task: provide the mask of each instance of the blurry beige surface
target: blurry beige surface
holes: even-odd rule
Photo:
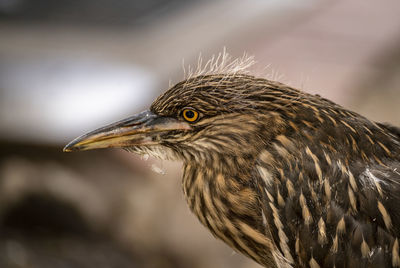
[[[244,51],[254,56],[258,63],[254,68],[255,73],[275,78],[313,93],[318,93],[373,119],[399,125],[400,103],[400,1],[388,0],[383,4],[376,1],[256,1],[191,1],[184,5],[178,0],[174,5],[147,11],[151,16],[147,20],[131,21],[128,14],[125,22],[112,26],[100,22],[108,13],[103,10],[94,23],[74,22],[62,17],[58,20],[11,19],[10,13],[0,13],[0,138],[0,214],[1,218],[0,267],[253,267],[260,266],[238,254],[216,239],[196,220],[187,207],[180,188],[180,163],[161,162],[153,159],[145,160],[119,150],[63,154],[60,149],[70,139],[104,123],[138,112],[148,106],[152,99],[168,87],[169,81],[176,82],[183,77],[182,58],[188,64],[195,64],[200,51],[205,59],[221,51],[224,45],[233,56],[241,56]],[[0,12],[4,8],[5,0],[0,0]]]

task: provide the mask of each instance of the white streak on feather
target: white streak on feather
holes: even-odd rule
[[[266,185],[271,186],[273,182],[273,178],[274,179],[272,175],[268,170],[261,166],[257,165],[257,168],[259,172],[261,177],[266,184]]]
[[[280,219],[279,213],[277,208],[276,208],[272,202],[269,202],[270,206],[273,212],[274,222],[275,225],[278,230],[279,241],[280,240],[279,244],[284,255],[285,260],[289,263],[293,263],[295,261],[294,260],[290,252],[290,250],[288,244],[288,238],[283,229],[283,225]]]
[[[175,152],[168,148],[163,146],[144,146],[142,147],[132,147],[124,148],[126,151],[137,154],[142,155],[148,155],[143,157],[145,158],[149,156],[150,156],[163,160],[177,160],[178,158]]]
[[[384,184],[385,182],[377,177],[371,172],[369,168],[365,168],[367,169],[362,173],[361,173],[359,177],[360,179],[361,184],[362,183],[364,187],[369,187],[377,190],[377,191],[382,198],[383,196],[383,192],[381,186],[381,184]]]
[[[278,268],[290,268],[294,267],[290,264],[290,261],[285,258],[279,250],[274,250],[272,253],[273,256],[275,261]]]

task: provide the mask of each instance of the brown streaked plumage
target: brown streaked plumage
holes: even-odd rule
[[[190,208],[212,233],[231,247],[266,267],[400,267],[399,247],[400,225],[400,129],[388,125],[373,122],[326,99],[297,90],[280,83],[240,73],[215,73],[195,75],[175,85],[155,100],[148,111],[105,127],[78,138],[65,147],[65,151],[71,151],[110,147],[121,147],[137,153],[148,153],[164,158],[181,160],[184,164],[182,185],[185,196]]]

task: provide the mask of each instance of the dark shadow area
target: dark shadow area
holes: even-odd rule
[[[77,237],[81,238],[86,237],[88,238],[94,236],[89,226],[84,218],[78,210],[72,204],[63,201],[53,196],[44,194],[31,193],[25,195],[22,199],[8,206],[2,214],[1,229],[8,233],[17,233],[21,235],[28,236],[53,237]]]
[[[173,0],[128,1],[130,0],[115,1],[101,0],[68,1],[64,0],[57,1],[45,0],[34,1],[23,0],[0,1],[0,21],[19,22],[48,23],[64,25],[82,25],[100,27],[141,27],[154,22],[194,3],[196,1]]]

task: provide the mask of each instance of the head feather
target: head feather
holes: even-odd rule
[[[210,59],[204,63],[201,53],[198,58],[197,65],[195,68],[189,65],[186,69],[183,62],[184,80],[188,80],[194,77],[204,76],[216,74],[225,74],[228,76],[238,74],[249,74],[249,68],[255,64],[254,56],[250,56],[245,53],[239,58],[234,58],[227,52],[225,46],[222,52],[212,55]]]

